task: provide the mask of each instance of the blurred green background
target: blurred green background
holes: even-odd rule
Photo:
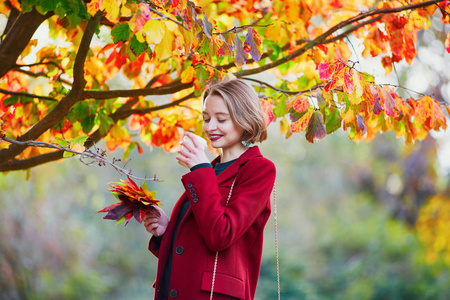
[[[415,227],[420,207],[436,194],[443,193],[448,187],[448,170],[443,169],[436,152],[442,140],[428,139],[411,147],[406,147],[391,134],[380,135],[369,144],[349,141],[344,132],[338,132],[313,145],[306,142],[302,133],[287,139],[280,135],[275,123],[270,128],[269,140],[260,145],[262,153],[276,164],[281,286],[282,299],[450,299],[450,275],[448,265],[444,258],[430,259],[426,244],[422,243]],[[133,218],[126,227],[111,220],[103,220],[98,210],[116,201],[108,190],[108,182],[120,180],[120,175],[111,167],[86,166],[74,158],[34,168],[28,172],[16,172],[0,175],[0,299],[151,299],[153,295],[152,283],[155,277],[157,259],[146,249],[150,235]],[[149,189],[157,190],[157,197],[164,204],[163,208],[169,215],[183,188],[179,178],[187,171],[176,162],[175,153],[167,153],[160,149],[145,148],[144,154],[132,153],[128,165],[136,176],[156,176],[164,182],[149,184]],[[272,216],[266,228],[265,246],[256,299],[277,299],[274,222]],[[122,154],[119,150],[107,156],[121,158]]]

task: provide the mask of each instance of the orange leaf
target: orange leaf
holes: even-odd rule
[[[181,73],[181,82],[184,83],[189,83],[193,81],[195,73],[195,69],[192,65],[187,68]]]
[[[294,108],[294,110],[300,113],[302,113],[306,111],[311,105],[309,102],[308,98],[304,96],[300,93],[299,93],[291,99],[286,103],[288,109],[290,108]]]
[[[314,111],[315,110],[311,109],[305,113],[300,119],[295,122],[291,123],[291,131],[294,132],[300,132],[304,131],[307,127],[312,115]]]

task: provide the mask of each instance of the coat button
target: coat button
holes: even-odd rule
[[[184,252],[184,248],[181,246],[177,246],[175,249],[175,253],[179,255],[180,255]]]
[[[192,193],[196,192],[195,191],[194,187],[193,189],[192,187],[189,191]]]
[[[189,188],[191,188],[193,186],[190,182],[187,186]]]
[[[194,198],[197,196],[195,195],[197,194],[193,193],[190,195]]]
[[[198,198],[194,198],[193,201],[195,203],[197,203],[198,202]]]
[[[171,298],[176,298],[178,293],[177,294],[177,290],[173,289],[172,289],[169,294]]]

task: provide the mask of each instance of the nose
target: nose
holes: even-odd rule
[[[205,131],[212,131],[216,129],[217,127],[217,122],[215,122],[215,121],[211,119],[208,123],[204,122],[203,125],[204,132]]]

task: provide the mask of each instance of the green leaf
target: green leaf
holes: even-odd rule
[[[70,143],[73,144],[77,144],[84,145],[84,144],[88,138],[88,136],[80,136],[70,140]]]
[[[282,117],[287,113],[286,108],[286,104],[284,100],[280,98],[278,104],[274,107],[273,112],[276,118],[281,117]]]
[[[91,131],[95,124],[95,117],[93,116],[88,116],[82,120],[81,124],[84,133],[89,133]]]
[[[67,140],[59,138],[55,138],[54,144],[55,143],[61,145],[63,147],[68,147],[69,143]]]
[[[114,43],[118,43],[120,41],[128,41],[129,37],[130,37],[131,31],[129,27],[128,23],[121,23],[113,28],[111,32],[111,33]]]
[[[96,117],[96,124],[100,125],[99,126],[100,132],[102,135],[106,135],[107,134],[109,130],[111,125],[113,124],[113,120],[107,115],[105,109],[103,109],[103,108],[99,110]]]
[[[205,83],[209,76],[209,73],[203,66],[199,65],[196,70],[196,74],[199,82],[202,86],[202,88],[205,84]]]
[[[71,157],[75,155],[76,155],[76,153],[68,152],[69,151],[64,151],[63,156],[64,158]]]
[[[331,117],[330,118],[328,114],[326,117],[327,118],[326,125],[326,130],[327,134],[329,134],[335,131],[341,127],[341,116],[338,109],[334,109],[334,110],[331,115]]]
[[[40,1],[40,5],[41,11],[42,14],[46,14],[47,12],[55,10],[58,5],[60,1],[58,0],[46,0],[44,1]]]
[[[87,103],[83,101],[82,101],[75,104],[72,109],[76,116],[78,120],[84,120],[88,115],[88,110]]]
[[[123,157],[124,162],[128,157],[132,149],[133,150],[136,146],[136,144],[134,143],[130,143],[124,152]]]
[[[15,95],[12,96],[8,98],[3,101],[3,106],[7,106],[16,104],[18,102],[19,98],[19,96]]]
[[[146,51],[148,47],[147,43],[140,43],[137,39],[135,35],[133,35],[130,42],[129,43],[129,48],[132,53],[137,57],[141,54]]]
[[[365,81],[370,82],[375,82],[375,80],[374,76],[371,75],[365,72],[360,72],[361,75]]]

